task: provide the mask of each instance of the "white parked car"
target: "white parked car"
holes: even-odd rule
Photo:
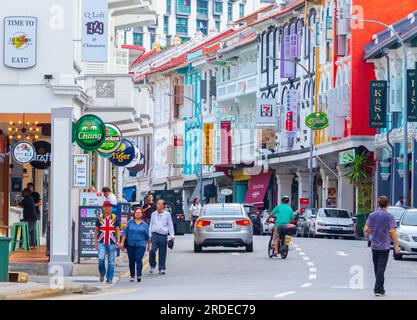
[[[401,260],[404,255],[417,255],[417,209],[408,209],[402,216],[398,224],[398,229],[397,227],[396,232],[401,252],[400,254],[396,254],[394,250],[393,256],[395,260]]]
[[[309,237],[319,237],[328,236],[337,238],[342,237],[351,239],[355,239],[357,236],[357,230],[356,225],[351,215],[348,210],[344,209],[334,208],[320,208],[317,213],[312,215],[310,221]]]
[[[261,215],[262,230],[262,234],[264,235],[271,234],[273,230],[273,224],[269,223],[267,225],[266,221],[267,217],[271,214],[271,210],[267,209],[263,211]]]

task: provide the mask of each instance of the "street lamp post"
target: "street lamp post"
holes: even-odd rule
[[[309,174],[310,194],[309,198],[310,203],[310,207],[313,208],[314,206],[314,179],[313,162],[314,156],[313,152],[314,146],[314,133],[313,129],[310,129],[310,144],[309,167]],[[310,86],[312,86],[314,81],[312,76],[310,70],[303,65],[297,61],[293,59],[279,58],[269,57],[268,55],[268,58],[272,60],[293,62],[294,63],[303,69],[307,74],[310,80]],[[311,102],[310,100],[310,105],[311,113],[314,113],[314,101],[315,95],[313,92],[310,96]],[[313,86],[311,90],[314,90]]]
[[[200,161],[199,166],[199,172],[198,176],[199,184],[199,199],[202,205],[203,201],[203,186],[202,182],[203,178],[203,152],[202,148],[203,128],[203,115],[201,105],[198,104],[194,99],[184,96],[183,96],[179,98],[183,98],[190,101],[195,105],[197,106],[199,112],[200,130],[200,143],[201,147],[199,151],[199,157]],[[167,93],[168,96],[173,97],[178,97],[177,95],[169,93]]]
[[[378,24],[385,27],[396,36],[402,47],[403,55],[404,56],[403,63],[403,88],[402,92],[403,114],[403,146],[404,150],[403,167],[404,172],[403,179],[403,197],[404,201],[403,205],[408,207],[408,193],[409,187],[408,164],[408,127],[407,118],[408,114],[407,95],[407,71],[408,67],[407,58],[407,50],[404,42],[400,36],[393,27],[383,22],[375,20],[365,19],[359,18],[355,16],[350,16],[346,18],[356,21],[360,21]]]

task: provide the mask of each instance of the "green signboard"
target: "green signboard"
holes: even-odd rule
[[[96,116],[90,114],[84,116],[79,119],[75,125],[75,139],[80,148],[86,151],[94,151],[98,149],[102,145],[106,138],[106,127],[102,120]]]
[[[339,152],[339,165],[346,165],[350,164],[355,156],[355,149],[350,149],[350,150]]]
[[[385,128],[387,120],[387,81],[370,81],[370,113],[369,124],[370,128]]]
[[[327,114],[322,112],[315,112],[306,117],[305,124],[306,122],[307,127],[308,127],[313,130],[319,130],[327,128],[329,125],[329,120]]]
[[[122,136],[120,129],[116,126],[112,124],[107,123],[105,124],[106,128],[106,136],[105,140],[102,144],[98,150],[99,154],[102,155],[106,155],[103,157],[110,157],[112,154],[114,152],[119,148],[121,144]]]
[[[417,70],[407,70],[407,107],[408,105],[407,121],[412,122],[417,122],[417,103],[416,99],[417,93]]]

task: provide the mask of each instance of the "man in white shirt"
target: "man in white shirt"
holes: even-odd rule
[[[112,206],[117,206],[118,202],[116,197],[112,192],[110,188],[106,187],[104,187],[103,189],[102,187],[102,192],[105,198],[105,202],[106,201],[110,202]]]
[[[159,250],[159,260],[158,262],[159,274],[165,274],[166,266],[166,258],[167,250],[168,234],[173,241],[175,238],[174,227],[170,213],[165,211],[165,200],[158,200],[156,207],[157,210],[152,213],[150,221],[149,232],[150,239],[152,243],[151,249],[149,255],[150,273],[154,273],[156,265],[156,251]]]

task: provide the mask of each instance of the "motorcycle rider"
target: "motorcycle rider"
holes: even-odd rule
[[[287,196],[283,196],[281,200],[282,203],[276,206],[273,210],[271,214],[267,217],[266,222],[268,223],[273,216],[275,221],[273,237],[274,241],[274,255],[277,255],[279,252],[279,245],[281,229],[281,225],[289,224],[294,218],[294,213],[292,209],[289,205],[290,198]]]

